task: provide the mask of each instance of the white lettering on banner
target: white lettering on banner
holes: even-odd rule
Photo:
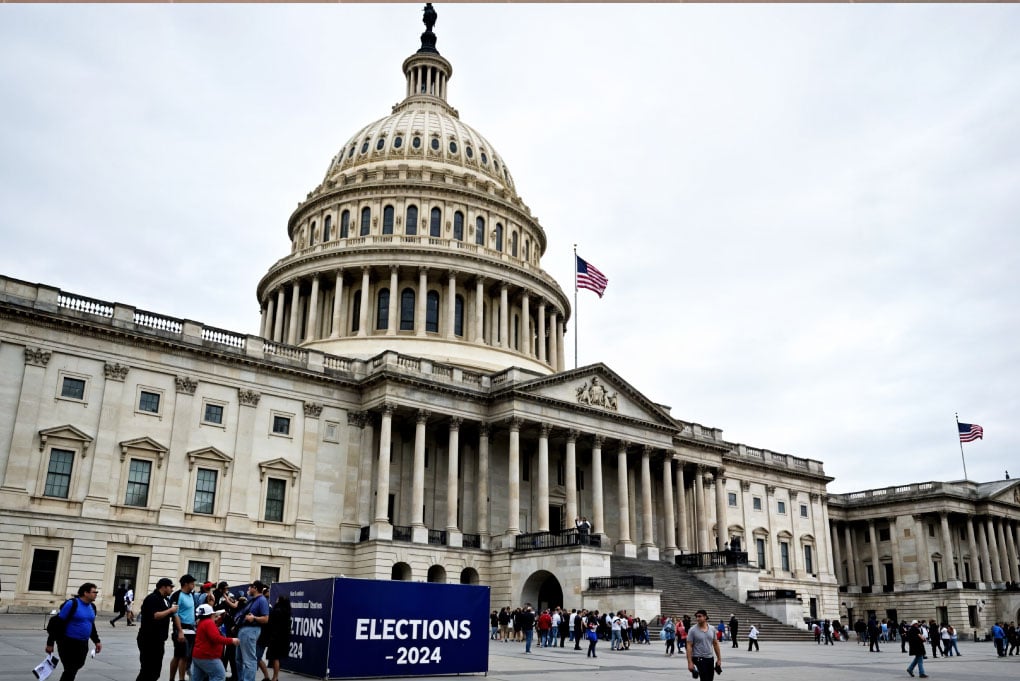
[[[374,619],[364,618],[356,620],[356,627],[355,636],[356,640],[368,640],[419,639],[424,640],[467,639],[471,637],[470,620],[420,620],[398,619]]]
[[[322,619],[316,619],[301,617],[291,617],[291,631],[292,635],[309,637],[322,638],[323,635],[324,623]]]
[[[311,601],[296,601],[291,604],[292,611],[294,609],[306,609],[319,610],[323,609],[323,605],[321,602]]]

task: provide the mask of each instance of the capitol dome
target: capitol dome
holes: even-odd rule
[[[270,339],[269,350],[287,354],[286,346],[310,347],[328,354],[366,359],[390,351],[485,372],[515,366],[547,374],[563,368],[563,336],[571,307],[561,288],[540,266],[547,244],[545,231],[521,199],[502,155],[477,131],[463,122],[446,97],[453,66],[436,50],[435,12],[428,4],[420,48],[403,62],[404,98],[388,115],[359,129],[332,158],[321,184],[306,195],[287,223],[292,252],[272,265],[258,285],[263,337]]]

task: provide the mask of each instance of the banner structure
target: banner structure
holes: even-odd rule
[[[270,595],[272,603],[282,594],[290,599],[292,612],[291,641],[287,659],[281,661],[281,667],[287,671],[325,679],[448,675],[488,672],[489,588],[484,586],[338,578],[272,584]]]

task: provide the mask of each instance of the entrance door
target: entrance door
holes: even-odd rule
[[[563,506],[557,505],[549,505],[549,528],[551,532],[557,533],[564,527],[562,518]]]
[[[123,585],[129,587],[138,591],[137,586],[137,578],[139,562],[139,558],[135,556],[126,556],[118,555],[116,560],[113,589],[115,589]]]
[[[811,597],[809,603],[809,610],[811,619],[813,620],[818,618],[817,605],[817,598]]]

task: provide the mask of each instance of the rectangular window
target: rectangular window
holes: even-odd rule
[[[968,605],[968,613],[969,627],[976,628],[980,626],[980,623],[978,613],[978,607],[975,605]]]
[[[187,573],[195,577],[197,586],[209,581],[210,562],[202,561],[188,560]]]
[[[576,470],[576,476],[577,490],[581,491],[585,489],[585,485],[584,472],[579,466]]]
[[[890,528],[881,528],[878,532],[879,541],[890,541]]]
[[[268,521],[278,522],[282,522],[284,517],[284,507],[286,484],[284,480],[273,478],[269,478],[267,482],[267,494],[266,498],[264,519]]]
[[[280,568],[271,566],[260,566],[260,581],[267,585],[271,585],[280,581]]]
[[[81,379],[68,377],[64,377],[61,389],[61,397],[77,400],[83,400],[84,398],[86,381]]]
[[[285,435],[290,435],[290,418],[285,416],[273,415],[273,424],[272,431],[274,434]]]
[[[522,460],[522,470],[521,477],[522,481],[530,481],[531,461],[531,457],[530,453],[524,453],[521,458]]]
[[[145,460],[131,459],[129,466],[128,480],[125,498],[125,505],[129,506],[146,507],[148,502],[148,496],[152,462]]]
[[[68,499],[74,456],[74,452],[69,450],[51,449],[46,481],[44,491],[45,496]]]
[[[753,498],[753,510],[758,511],[762,511],[762,498],[757,496]]]
[[[755,544],[757,556],[757,562],[758,568],[764,570],[767,566],[766,561],[765,542],[765,538],[755,538]]]
[[[138,408],[139,411],[156,414],[160,413],[159,412],[161,394],[144,390],[140,392]]]
[[[558,459],[556,469],[556,484],[560,486],[565,485],[565,468],[562,459]]]
[[[216,470],[199,468],[197,472],[197,477],[194,506],[194,512],[204,514],[214,514],[216,489],[218,473]]]
[[[800,504],[800,517],[804,518],[808,518],[808,506],[804,504]]]
[[[781,560],[781,567],[783,571],[790,572],[790,567],[789,542],[780,542]]]
[[[222,405],[207,403],[205,405],[204,422],[220,425],[223,423],[223,419],[224,409]]]
[[[928,533],[929,537],[934,537],[935,535],[935,529],[934,525],[929,523],[928,526]]]
[[[737,507],[737,494],[733,492],[728,492],[728,505],[731,507]]]
[[[777,512],[782,515],[786,515],[786,502],[781,500],[777,502]]]
[[[36,548],[33,552],[33,559],[29,578],[28,591],[34,591],[53,592],[55,588],[57,570],[59,558],[59,551],[55,550]]]
[[[812,547],[809,545],[805,545],[804,549],[805,569],[808,574],[814,574],[813,565],[813,558]]]

